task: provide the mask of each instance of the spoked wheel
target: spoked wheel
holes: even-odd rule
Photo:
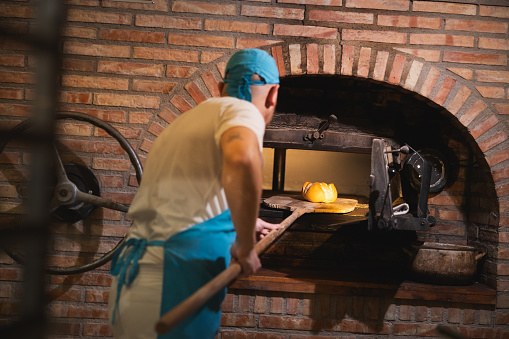
[[[109,240],[105,242],[111,247],[104,249],[97,234],[101,232],[97,226],[87,221],[87,217],[91,216],[98,207],[113,211],[111,213],[127,212],[128,208],[126,204],[116,202],[109,198],[101,197],[101,190],[99,182],[96,176],[86,165],[78,163],[78,161],[63,162],[60,152],[55,144],[53,157],[51,164],[55,171],[54,182],[50,183],[48,190],[48,196],[51,216],[56,226],[57,241],[53,242],[49,247],[62,247],[68,250],[72,241],[78,242],[82,253],[101,253],[100,257],[94,256],[82,263],[83,258],[70,257],[58,260],[46,268],[47,272],[51,274],[63,275],[83,273],[101,266],[108,262],[123,243],[125,234],[118,235],[114,230],[112,239],[122,238],[115,241]],[[142,171],[142,165],[136,153],[125,137],[111,125],[100,119],[89,115],[77,112],[63,112],[56,115],[58,121],[68,119],[90,124],[100,129],[115,139],[123,150],[115,149],[114,154],[126,153],[135,171],[137,182],[141,183]],[[33,127],[33,121],[29,119],[14,127],[0,145],[0,153],[4,152],[8,143],[15,137]],[[23,263],[24,258],[22,246],[5,246],[4,251],[16,261]],[[26,185],[20,184],[18,177],[16,184],[17,195],[22,201],[26,193]],[[74,144],[91,142],[87,140],[71,140]],[[74,263],[69,266],[60,263],[74,260]],[[13,214],[19,213],[20,205],[11,210],[19,210]]]

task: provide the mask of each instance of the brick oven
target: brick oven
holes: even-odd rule
[[[59,78],[59,110],[88,114],[109,123],[123,135],[143,162],[156,136],[177,117],[208,97],[219,95],[217,87],[229,56],[237,49],[256,47],[266,49],[276,60],[281,75],[281,92],[276,114],[265,135],[267,177],[263,196],[295,191],[299,179],[288,178],[303,168],[324,167],[336,173],[339,195],[358,198],[360,207],[346,215],[304,215],[262,256],[264,268],[256,275],[233,282],[224,301],[222,325],[218,338],[394,338],[438,337],[437,325],[451,329],[468,338],[509,338],[509,164],[507,115],[509,111],[507,52],[509,48],[509,7],[504,1],[312,0],[204,1],[154,0],[151,4],[101,0],[69,1],[61,43],[62,63]],[[406,144],[417,150],[435,150],[447,160],[447,183],[429,195],[428,208],[437,223],[426,231],[367,231],[370,160],[373,140],[382,138],[396,148]],[[47,276],[46,284],[51,336],[70,338],[111,337],[105,304],[110,280],[108,263],[83,273]],[[128,205],[137,188],[135,167],[116,142],[97,126],[74,120],[61,120],[56,127],[63,160],[87,167],[97,176],[102,196]],[[469,245],[485,253],[473,284],[459,286],[416,282],[408,275],[405,245],[418,240]],[[30,116],[35,92],[36,55],[22,42],[4,38],[0,39],[0,126],[7,131]],[[67,234],[54,244],[51,262],[58,266],[77,265],[110,251],[121,239],[130,223],[122,212],[99,208],[75,228],[60,225],[56,232]],[[0,211],[5,222],[14,212],[24,172],[17,169],[29,163],[25,150],[16,145],[0,154]],[[23,290],[23,268],[8,255],[0,251],[0,325],[7,326],[18,316]],[[32,2],[4,1],[0,6],[3,29],[26,34],[36,13]],[[274,222],[282,220],[287,212],[261,207],[261,217]],[[313,152],[340,157],[331,169],[314,160]],[[323,138],[304,138],[322,128]]]

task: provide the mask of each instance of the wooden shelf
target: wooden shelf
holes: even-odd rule
[[[356,274],[347,274],[340,272],[333,272],[306,270],[275,268],[262,268],[256,274],[246,278],[239,278],[228,287],[232,289],[240,289],[297,293],[328,294],[365,296],[386,296],[398,299],[417,300],[425,300],[488,305],[496,305],[496,291],[484,285],[477,283],[467,286],[446,286],[425,284],[391,278],[375,276],[369,277]]]

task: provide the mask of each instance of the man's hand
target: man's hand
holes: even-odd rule
[[[261,268],[261,263],[258,256],[255,251],[254,248],[249,251],[244,251],[236,241],[231,247],[231,251],[232,262],[237,262],[241,265],[242,269],[241,276],[247,276],[255,273],[259,269]]]
[[[256,237],[258,242],[260,240],[270,232],[279,228],[281,224],[275,224],[269,223],[257,217],[255,229],[256,231]]]

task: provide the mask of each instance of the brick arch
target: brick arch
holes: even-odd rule
[[[385,49],[363,46],[311,43],[283,43],[264,48],[276,61],[281,77],[297,75],[336,75],[360,77],[394,85],[428,99],[432,105],[436,105],[453,115],[472,137],[487,161],[493,177],[494,173],[493,166],[507,159],[505,147],[502,151],[488,152],[508,139],[505,123],[500,121],[491,107],[478,92],[472,82],[450,71],[438,64],[426,61],[420,58],[391,48]],[[168,105],[159,112],[162,126],[170,123],[181,114],[208,98],[214,96],[219,96],[218,85],[219,79],[223,77],[227,60],[234,52],[234,50],[196,72],[187,82],[179,85],[170,93]],[[156,137],[161,128],[152,128],[148,130]],[[497,172],[509,173],[509,164],[502,169],[498,168]],[[502,190],[497,190],[497,197],[508,195]],[[486,138],[488,130],[491,136]],[[144,142],[151,142],[145,138]]]

